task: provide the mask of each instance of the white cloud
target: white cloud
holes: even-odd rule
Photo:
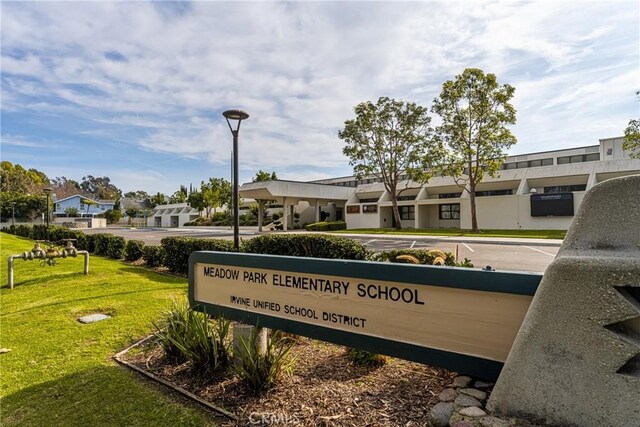
[[[257,2],[197,2],[177,5],[136,2],[38,3],[3,3],[2,30],[2,108],[5,112],[76,119],[95,124],[96,129],[74,129],[75,135],[104,135],[161,155],[203,159],[221,167],[229,161],[232,138],[220,114],[226,108],[244,108],[251,116],[240,132],[242,164],[245,169],[276,168],[283,171],[312,167],[349,169],[337,133],[358,102],[389,95],[429,105],[443,83],[469,66],[480,67],[515,86],[519,123],[514,129],[523,146],[541,150],[588,144],[621,131],[620,123],[636,105],[625,96],[638,87],[638,38],[627,28],[637,28],[638,3],[632,1],[612,5],[594,2],[487,2]]]

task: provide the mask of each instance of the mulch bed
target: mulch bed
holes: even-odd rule
[[[276,387],[258,395],[252,394],[237,377],[231,374],[218,378],[204,378],[193,375],[186,364],[178,365],[173,364],[165,358],[161,349],[151,340],[140,349],[125,355],[124,359],[204,399],[237,415],[238,421],[220,418],[216,421],[222,426],[273,425],[327,426],[426,426],[430,408],[437,402],[437,396],[452,380],[455,374],[445,370],[389,357],[385,365],[378,367],[355,366],[347,357],[344,347],[300,337],[290,353],[296,358],[293,375],[282,380]]]

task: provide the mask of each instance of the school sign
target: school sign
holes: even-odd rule
[[[193,252],[189,261],[189,295],[192,306],[213,315],[221,314],[231,319],[415,361],[431,364],[485,378],[497,379],[543,275],[537,274],[489,271],[432,266],[213,252]]]

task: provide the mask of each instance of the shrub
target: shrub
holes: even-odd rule
[[[308,231],[324,231],[341,230],[346,229],[346,221],[335,221],[333,222],[321,222],[313,223],[305,225],[305,229]]]
[[[473,267],[473,265],[467,258],[463,261],[456,263],[454,254],[449,252],[442,252],[437,250],[415,249],[400,249],[398,250],[385,251],[371,255],[371,261],[402,263],[410,263],[411,261],[402,258],[398,259],[398,257],[405,255],[409,255],[414,257],[418,260],[420,264],[433,265],[435,259],[442,254],[444,255],[444,265],[450,266]]]
[[[186,300],[173,300],[172,308],[165,315],[160,328],[156,325],[156,337],[167,356],[179,362],[186,361],[190,363],[192,371],[201,374],[210,374],[215,373],[229,366],[230,356],[229,332],[230,322],[222,318],[212,322],[207,314],[192,310]]]
[[[124,238],[120,236],[109,235],[108,241],[107,254],[108,257],[114,259],[120,259],[123,257],[126,244],[126,242]]]
[[[346,354],[347,358],[355,365],[371,367],[377,367],[382,366],[386,363],[387,359],[382,355],[372,353],[368,351],[355,348],[346,348]]]
[[[148,267],[152,268],[157,267],[164,265],[165,259],[165,252],[163,246],[151,245],[147,245],[142,248],[143,253],[142,257]]]
[[[31,238],[32,234],[32,226],[28,225],[20,224],[15,227],[15,234],[21,237]]]
[[[84,237],[83,239],[79,239],[78,242],[77,247],[80,249],[86,250],[90,253],[95,253],[95,235],[93,234],[86,234],[82,233]]]
[[[47,232],[47,226],[43,224],[37,224],[32,226],[31,232],[31,236],[28,236],[35,240],[47,240],[48,235]]]
[[[108,224],[113,224],[118,223],[122,216],[122,214],[120,210],[113,210],[109,209],[102,214],[106,219]]]
[[[185,274],[188,272],[188,259],[191,253],[195,251],[214,251],[229,252],[234,250],[232,242],[228,240],[216,239],[198,239],[183,237],[169,237],[161,239],[161,244],[166,254],[164,264],[171,272]]]
[[[111,234],[103,233],[93,234],[94,246],[94,254],[101,256],[108,256],[108,250]]]
[[[272,388],[284,375],[288,375],[292,372],[295,361],[290,355],[290,351],[295,343],[295,341],[286,337],[280,336],[280,331],[273,332],[267,343],[266,353],[262,354],[258,351],[256,336],[259,328],[255,328],[249,338],[248,342],[242,339],[237,350],[240,362],[236,364],[236,370],[238,375],[249,388],[252,392],[257,393]]]
[[[126,261],[136,261],[141,258],[142,258],[143,254],[143,249],[145,245],[144,241],[136,240],[129,240],[126,244],[124,252],[124,257]]]
[[[281,255],[335,259],[367,260],[369,254],[368,250],[360,243],[356,241],[345,237],[326,235],[311,235],[307,234],[287,235],[276,234],[278,235],[263,235],[243,242],[241,248],[242,252],[261,254]]]

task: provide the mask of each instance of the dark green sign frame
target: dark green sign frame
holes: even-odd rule
[[[421,285],[534,296],[543,274],[516,272],[488,271],[476,269],[362,261],[322,259],[284,256],[203,251],[192,253],[189,258],[189,298],[191,307],[214,316],[221,315],[229,319],[269,328],[277,329],[312,338],[444,368],[486,379],[497,379],[504,363],[497,361],[390,340],[291,320],[198,301],[194,298],[194,268],[196,263],[227,265],[231,267],[239,267],[286,271],[296,273],[320,274]]]

